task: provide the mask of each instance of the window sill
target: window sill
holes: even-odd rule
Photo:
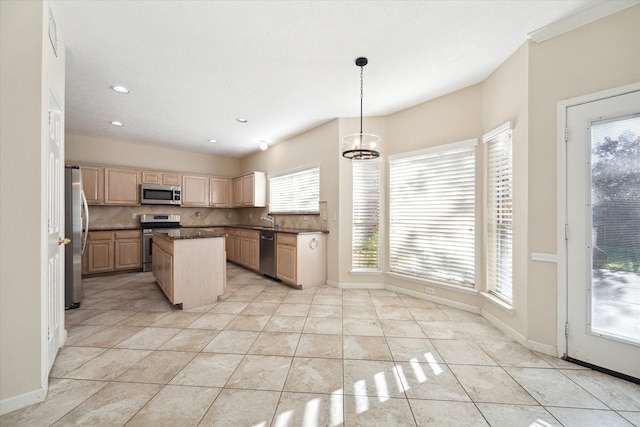
[[[502,300],[487,292],[480,292],[480,295],[485,299],[502,310],[506,312],[511,315],[515,315],[515,310],[512,305],[509,304]]]
[[[460,285],[456,285],[444,282],[435,281],[430,279],[424,279],[392,272],[387,272],[386,274],[387,276],[425,285],[432,286],[445,289],[459,292],[471,295],[476,295],[479,293],[476,289],[465,287]]]
[[[364,270],[350,270],[350,274],[352,275],[361,276],[379,276],[383,274],[384,273],[380,270],[368,270],[370,271]]]

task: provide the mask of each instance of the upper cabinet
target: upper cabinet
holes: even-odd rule
[[[193,207],[209,207],[210,191],[209,186],[210,176],[183,175],[182,180],[182,206]]]
[[[252,172],[252,173],[233,179],[233,207],[266,207],[266,174],[263,172]]]
[[[141,171],[141,182],[145,184],[158,184],[176,186],[180,186],[182,183],[182,175],[178,173],[169,172],[151,171]]]
[[[85,166],[81,166],[83,188],[88,204],[93,205],[99,205],[104,203],[104,167]]]
[[[140,173],[137,169],[107,168],[104,169],[104,204],[111,205],[139,205],[139,195]]]
[[[232,207],[231,193],[232,191],[232,180],[229,178],[221,178],[215,177],[210,179],[210,196],[209,205],[213,207]]]

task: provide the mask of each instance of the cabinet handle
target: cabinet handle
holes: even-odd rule
[[[315,237],[310,240],[309,242],[309,246],[311,249],[315,249],[318,245],[318,241]]]

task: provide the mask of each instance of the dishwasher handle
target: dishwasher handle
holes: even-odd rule
[[[264,240],[268,240],[273,241],[274,239],[274,237],[272,236],[267,236],[261,235],[261,239]]]

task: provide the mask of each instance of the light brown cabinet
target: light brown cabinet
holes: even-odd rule
[[[232,194],[232,180],[228,178],[222,178],[214,177],[210,179],[210,194],[209,205],[213,207],[232,207],[231,192]]]
[[[266,174],[263,172],[253,172],[233,179],[233,207],[266,207]]]
[[[139,204],[139,192],[140,174],[138,170],[132,169],[110,168],[104,168],[104,203],[108,205],[125,205],[130,206]]]
[[[277,278],[283,282],[299,288],[307,288],[326,284],[326,235],[322,233],[312,234],[301,234],[295,235],[283,233],[277,233],[276,260],[276,272]]]
[[[86,265],[86,273],[89,274],[109,272],[114,271],[114,254],[115,236],[113,232],[109,231],[99,232],[89,232],[86,250],[83,258],[83,265]]]
[[[87,274],[106,273],[115,271],[136,270],[142,268],[141,234],[141,230],[125,230],[121,231],[90,231],[87,240],[87,247],[82,261],[83,265],[82,273]]]
[[[115,255],[114,270],[123,270],[136,269],[142,266],[141,232],[138,230],[129,230],[125,231],[115,231]]]
[[[240,244],[241,248],[240,253],[241,257],[239,263],[245,267],[258,272],[260,265],[260,254],[259,250],[260,234],[258,231],[250,230],[240,230]]]
[[[193,207],[209,207],[210,192],[209,185],[210,178],[209,176],[187,175],[183,175],[182,180],[182,206]]]
[[[224,257],[225,243],[223,237],[192,239],[172,240],[165,236],[154,233],[153,244],[153,273],[160,287],[172,304],[180,304],[183,309],[212,304],[218,302],[218,296],[223,294],[226,290],[226,265]]]
[[[99,205],[104,203],[104,167],[86,166],[81,166],[81,171],[83,184],[83,188],[87,201],[88,205]]]
[[[160,184],[165,185],[180,186],[182,183],[182,175],[178,173],[169,172],[151,171],[141,171],[141,182],[145,184]]]

